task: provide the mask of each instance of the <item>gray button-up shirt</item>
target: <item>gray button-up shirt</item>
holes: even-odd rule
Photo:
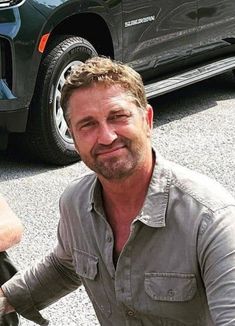
[[[4,285],[3,289],[9,300],[19,313],[41,325],[47,323],[38,311],[83,284],[92,302],[101,326],[108,326],[166,326],[189,325],[193,326],[228,325],[235,325],[235,201],[225,189],[213,180],[163,159],[157,154],[156,163],[146,199],[141,212],[132,222],[130,236],[119,257],[116,266],[113,262],[114,237],[110,226],[106,219],[102,206],[100,183],[94,174],[87,175],[73,182],[64,192],[60,201],[61,217],[58,228],[58,243],[54,251],[35,267],[30,269],[23,274],[19,273]]]

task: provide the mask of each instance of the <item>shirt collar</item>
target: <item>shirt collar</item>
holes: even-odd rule
[[[170,170],[166,168],[164,159],[153,147],[153,151],[155,156],[155,164],[152,177],[150,183],[146,198],[141,212],[137,218],[133,222],[138,220],[143,223],[151,227],[164,227],[166,223],[166,212],[169,194],[169,190],[170,186],[171,178]],[[102,202],[101,185],[97,177],[96,177],[91,187],[89,195],[90,200],[89,207],[89,211],[94,210],[98,213],[104,215],[104,212]]]
[[[99,180],[96,175],[95,178],[91,186],[89,193],[89,205],[88,210],[91,211],[94,209],[97,213],[102,212],[103,212],[102,197],[101,185]]]
[[[155,155],[155,164],[152,177],[150,183],[146,198],[140,216],[136,218],[143,223],[151,227],[164,227],[166,224],[166,213],[168,201],[170,184],[171,182],[171,177],[170,170],[166,168],[164,159],[153,147],[153,151]]]

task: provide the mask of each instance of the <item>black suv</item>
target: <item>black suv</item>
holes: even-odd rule
[[[72,67],[97,54],[111,57],[129,64],[141,74],[145,83],[148,99],[235,68],[235,0],[122,0],[0,0],[0,132],[1,148],[6,147],[8,138],[15,138],[26,149],[45,161],[57,164],[69,164],[79,159],[77,155],[60,107],[60,95],[66,76]]]

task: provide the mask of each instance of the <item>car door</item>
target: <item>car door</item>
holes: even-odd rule
[[[196,42],[197,14],[197,4],[196,0],[189,1],[181,0],[123,0],[123,60],[131,64],[132,67],[141,72],[153,71],[153,68],[157,68],[162,65],[181,60],[189,55]]]
[[[229,45],[235,43],[235,0],[198,0],[198,38],[196,52],[205,52],[209,57],[209,52],[215,55],[218,54],[216,50],[225,52],[229,50]]]

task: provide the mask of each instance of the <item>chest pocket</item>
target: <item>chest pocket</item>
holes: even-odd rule
[[[196,293],[196,289],[197,289],[195,276],[192,274],[168,273],[145,273],[145,291],[152,299],[162,301],[187,301],[192,299]]]
[[[203,325],[202,321],[203,319],[203,312],[201,300],[197,290],[197,285],[195,275],[188,273],[163,273],[153,272],[151,273],[145,273],[144,288],[145,288],[146,298],[148,309],[148,313],[152,314],[156,314],[164,319],[165,318],[169,318],[183,325]]]
[[[99,259],[95,256],[87,253],[78,249],[74,249],[74,262],[76,273],[79,275],[89,297],[93,304],[95,309],[98,307],[101,311],[103,313],[108,317],[111,313],[111,307],[106,293],[102,276],[99,270]]]
[[[81,277],[87,278],[91,280],[95,280],[96,276],[98,272],[98,257],[91,255],[85,252],[81,251],[77,249],[74,249],[75,256],[74,254],[75,262],[75,267],[77,274]]]

